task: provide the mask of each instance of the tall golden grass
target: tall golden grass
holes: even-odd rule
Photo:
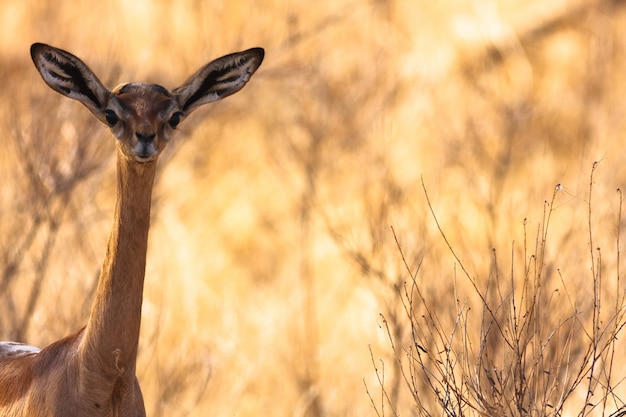
[[[609,415],[624,407],[624,289],[621,281],[622,205],[626,166],[622,143],[626,124],[626,35],[626,8],[619,2],[488,2],[354,1],[288,2],[129,1],[93,2],[0,1],[0,126],[5,131],[0,163],[0,337],[43,346],[84,325],[110,226],[114,195],[113,138],[80,105],[55,94],[40,81],[27,52],[36,40],[66,49],[84,59],[109,87],[124,81],[153,81],[173,88],[209,59],[254,45],[266,48],[266,61],[246,90],[189,118],[163,160],[155,190],[138,369],[149,416],[225,415],[328,416],[402,415]]]

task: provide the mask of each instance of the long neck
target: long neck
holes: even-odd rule
[[[148,235],[150,220],[151,193],[155,174],[156,162],[141,164],[128,162],[118,150],[117,167],[117,196],[114,221],[99,281],[94,303],[81,345],[82,360],[90,370],[102,372],[107,375],[119,376],[128,371],[134,373],[139,338]]]

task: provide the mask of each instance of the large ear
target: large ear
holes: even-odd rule
[[[79,101],[97,116],[100,117],[106,106],[111,92],[105,87],[91,70],[78,58],[69,52],[40,43],[34,43],[30,50],[32,59],[43,80],[54,90],[65,96]]]
[[[203,67],[190,77],[179,87],[172,91],[178,101],[181,108],[186,114],[202,105],[222,99],[240,90],[247,82],[263,61],[265,51],[261,48],[253,48],[242,52],[233,53],[214,60]]]

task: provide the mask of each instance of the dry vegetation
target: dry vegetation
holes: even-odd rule
[[[265,46],[266,61],[245,91],[191,117],[163,159],[155,191],[138,370],[149,416],[336,416],[621,415],[626,399],[624,346],[625,294],[621,275],[626,155],[622,150],[626,135],[626,6],[618,1],[377,1],[264,2],[182,1],[54,2],[0,1],[0,125],[5,132],[0,161],[0,337],[43,346],[84,325],[110,226],[114,196],[113,138],[78,104],[53,93],[40,79],[27,54],[31,42],[41,41],[70,50],[86,61],[110,86],[126,80],[149,80],[173,87],[206,61],[237,49]]]

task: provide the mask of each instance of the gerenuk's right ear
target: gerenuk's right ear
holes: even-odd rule
[[[69,52],[41,43],[36,43],[31,46],[30,52],[33,62],[44,80],[52,89],[65,96],[77,100],[83,104],[97,117],[102,120],[104,119],[103,113],[106,108],[111,93],[100,81],[84,62]]]
[[[204,66],[191,76],[180,86],[172,91],[178,102],[185,116],[201,105],[220,100],[240,90],[248,81],[261,64],[264,57],[264,49],[256,47],[240,52],[230,54],[214,60]]]

